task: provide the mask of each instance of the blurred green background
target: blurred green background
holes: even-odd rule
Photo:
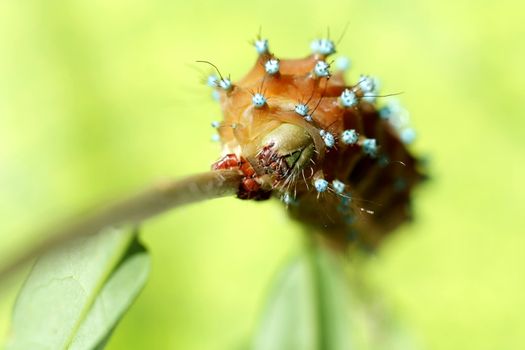
[[[337,51],[351,57],[355,65],[348,76],[353,79],[363,72],[381,77],[384,92],[405,92],[400,98],[410,111],[418,136],[415,151],[429,156],[433,180],[418,192],[415,223],[400,230],[366,266],[366,274],[398,315],[428,349],[525,349],[525,232],[523,180],[525,176],[525,44],[524,5],[522,1],[327,1],[212,1],[119,0],[25,1],[3,0],[0,9],[0,264],[33,239],[36,228],[161,179],[204,171],[218,155],[218,145],[210,142],[210,121],[220,119],[220,112],[202,81],[209,69],[195,64],[194,60],[211,60],[235,80],[249,69],[257,56],[249,44],[260,28],[278,57],[306,56],[310,40],[324,34],[328,25],[333,37],[338,37],[347,22],[350,26]],[[183,208],[145,224],[142,236],[153,256],[153,271],[147,287],[114,334],[109,349],[231,349],[246,342],[255,324],[275,272],[299,247],[299,228],[288,220],[279,202],[254,203],[222,199]],[[0,292],[0,343],[4,339],[15,294],[23,278],[22,273]]]

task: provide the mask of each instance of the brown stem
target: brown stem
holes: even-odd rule
[[[44,232],[37,237],[45,237],[44,240],[27,249],[19,256],[6,265],[0,268],[0,283],[19,268],[23,266],[34,258],[60,246],[74,238],[94,234],[109,226],[125,224],[135,224],[175,207],[208,199],[233,195],[238,191],[241,175],[236,171],[211,171],[205,173],[194,175],[181,180],[170,181],[158,184],[131,197],[117,202],[105,208],[100,209],[80,219],[67,222]]]

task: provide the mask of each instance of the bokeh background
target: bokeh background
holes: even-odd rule
[[[525,232],[523,180],[525,176],[525,30],[522,0],[476,1],[290,1],[70,0],[3,0],[0,7],[0,264],[34,239],[35,229],[160,179],[203,171],[218,156],[219,146],[211,142],[210,121],[220,119],[220,112],[203,80],[209,69],[195,64],[194,60],[211,60],[236,80],[254,63],[256,55],[249,42],[257,36],[260,25],[274,52],[282,57],[307,55],[311,39],[324,35],[328,25],[333,37],[338,37],[348,22],[348,31],[337,49],[355,62],[348,76],[354,80],[360,72],[380,76],[384,92],[404,92],[400,99],[410,111],[418,136],[414,151],[428,157],[433,178],[417,195],[415,223],[400,230],[365,267],[365,272],[399,318],[428,349],[525,349]],[[279,202],[255,203],[223,198],[177,210],[145,224],[142,235],[153,256],[153,269],[149,283],[110,341],[109,349],[232,349],[246,342],[255,325],[273,277],[283,263],[299,249],[299,228],[288,220]],[[22,273],[0,291],[0,342],[4,340],[14,296],[23,278]]]

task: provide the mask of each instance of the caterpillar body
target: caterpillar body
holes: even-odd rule
[[[347,85],[344,78],[345,61],[333,72],[327,57],[335,52],[335,45],[330,39],[319,39],[312,43],[312,54],[302,59],[280,59],[270,53],[267,40],[260,39],[254,43],[258,54],[257,62],[245,77],[234,83],[219,74],[211,84],[217,91],[224,119],[216,125],[222,146],[222,158],[213,164],[212,169],[238,169],[245,175],[238,192],[238,198],[261,200],[276,196],[284,202],[293,218],[319,229],[334,241],[346,245],[350,242],[357,242],[368,247],[376,247],[388,233],[411,217],[410,207],[412,190],[424,177],[419,160],[410,153],[398,128],[389,119],[393,112],[389,107],[377,108],[378,82],[373,77],[363,76],[354,84]]]

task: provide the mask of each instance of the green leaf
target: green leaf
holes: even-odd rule
[[[315,348],[317,333],[312,331],[316,326],[316,310],[314,302],[314,287],[311,274],[310,274],[308,261],[303,255],[291,262],[280,275],[263,316],[262,322],[255,339],[254,350],[291,350],[295,349],[314,350]]]
[[[355,349],[353,345],[352,329],[352,318],[354,314],[351,309],[350,293],[348,289],[347,279],[342,270],[341,262],[333,255],[328,251],[319,247],[313,249],[311,256],[314,274],[317,284],[318,325],[319,331],[319,349],[338,350]]]
[[[43,256],[38,259],[19,294],[14,308],[10,340],[6,349],[12,350],[31,349],[102,349],[119,321],[135,299],[147,280],[150,268],[150,261],[147,251],[138,241],[136,232],[120,229],[108,229],[95,236],[82,239],[57,252]]]
[[[286,268],[279,277],[264,314],[252,348],[256,350],[340,350],[353,349],[352,344],[349,301],[349,296],[346,284],[346,279],[336,259],[323,249],[312,247],[310,251],[294,260]]]

